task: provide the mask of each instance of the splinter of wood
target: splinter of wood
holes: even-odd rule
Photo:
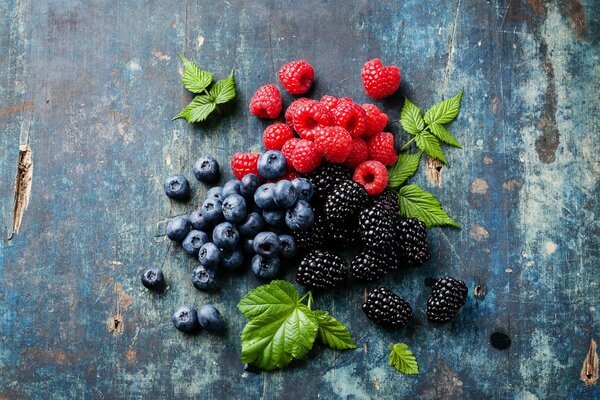
[[[595,385],[598,379],[599,365],[598,357],[596,351],[597,346],[595,341],[591,338],[590,346],[588,352],[584,361],[582,369],[580,373],[580,378],[584,383],[587,386]]]

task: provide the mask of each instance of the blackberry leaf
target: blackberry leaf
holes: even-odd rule
[[[443,124],[447,123],[453,120],[458,114],[460,110],[460,105],[463,92],[463,88],[456,96],[449,99],[443,101],[435,105],[425,112],[424,118],[425,122],[430,125],[434,123]]]
[[[352,339],[348,329],[340,322],[325,311],[314,311],[319,324],[318,335],[321,342],[331,348],[340,350],[351,349],[355,349],[356,345]]]
[[[214,100],[216,104],[222,104],[227,102],[236,97],[236,90],[233,72],[226,78],[218,81],[214,84],[210,90],[210,95],[216,100]]]
[[[393,188],[399,186],[415,173],[419,165],[422,153],[409,154],[400,154],[396,163],[388,169],[388,186]]]
[[[400,122],[404,130],[410,134],[415,135],[422,131],[424,127],[424,123],[423,118],[421,115],[421,111],[418,106],[408,100],[408,98],[405,98],[405,102],[403,108],[401,112]]]
[[[423,222],[429,228],[433,226],[452,226],[460,228],[459,224],[451,218],[448,215],[442,208],[438,200],[431,194],[414,184],[402,187],[398,192],[399,214],[404,218],[417,218]]]
[[[260,286],[246,294],[241,300],[238,305],[239,311],[247,318],[254,318],[266,313],[272,313],[283,314],[292,310],[298,303],[298,293],[294,286],[285,281],[277,280],[267,285]]]
[[[463,148],[454,137],[440,124],[436,123],[432,123],[429,127],[429,130],[437,137],[442,141],[447,144],[451,145],[458,148]]]
[[[179,56],[184,66],[184,73],[182,77],[182,83],[184,87],[193,93],[200,93],[206,89],[212,82],[213,76],[210,72],[201,70],[196,64],[189,60],[182,54],[178,53]]]
[[[447,165],[447,162],[444,155],[438,140],[436,137],[427,131],[423,131],[415,136],[417,146],[426,154],[431,158],[438,159]]]
[[[212,112],[216,108],[216,104],[211,96],[203,95],[199,95],[194,98],[180,113],[173,118],[173,120],[180,118],[183,118],[189,123],[204,121]]]
[[[390,366],[394,367],[400,372],[406,374],[419,374],[418,365],[416,359],[414,355],[407,345],[403,343],[397,343],[392,346],[392,350],[389,359]]]

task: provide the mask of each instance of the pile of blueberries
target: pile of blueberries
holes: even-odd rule
[[[207,193],[202,205],[188,215],[175,216],[167,225],[167,237],[181,244],[185,252],[198,258],[200,264],[192,271],[192,283],[198,290],[209,291],[216,289],[218,274],[224,271],[237,271],[243,264],[245,259],[251,259],[251,270],[260,279],[273,279],[280,273],[282,259],[294,257],[297,249],[295,241],[289,231],[308,230],[314,222],[314,214],[309,202],[314,192],[312,184],[304,178],[297,178],[292,181],[280,178],[286,174],[287,164],[282,152],[270,150],[261,155],[257,165],[260,176],[270,181],[263,183],[258,174],[247,174],[240,180],[234,179],[221,186],[212,187]],[[173,316],[173,324],[180,330],[190,332],[199,327],[215,331],[215,326],[222,327],[221,314],[211,305],[205,305],[198,312],[191,307],[185,306],[177,310]],[[213,157],[205,156],[196,161],[193,170],[194,176],[200,181],[210,185],[219,179],[219,164]],[[164,191],[172,200],[187,201],[191,195],[190,184],[184,176],[179,174],[168,177],[164,183]],[[142,282],[149,290],[163,290],[165,286],[163,273],[155,267],[143,273]]]

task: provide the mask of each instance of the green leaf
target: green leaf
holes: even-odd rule
[[[454,137],[441,125],[437,123],[433,123],[429,126],[429,130],[442,141],[448,144],[458,148],[463,148]]]
[[[400,154],[396,163],[388,169],[388,186],[393,188],[399,186],[417,171],[420,161],[422,152],[411,154]]]
[[[318,333],[319,338],[322,343],[334,349],[342,350],[349,349],[355,349],[356,345],[352,339],[348,329],[340,322],[328,313],[325,311],[315,311],[314,313],[316,316],[319,324]]]
[[[179,56],[183,63],[184,67],[184,73],[182,77],[182,83],[184,87],[193,93],[200,93],[208,87],[212,81],[213,77],[212,73],[205,71],[201,70],[196,64],[189,60],[182,54],[178,53]]]
[[[451,121],[458,115],[460,108],[460,104],[463,92],[463,88],[456,96],[449,99],[443,101],[435,105],[426,111],[424,118],[425,122],[430,125],[434,123],[443,124],[447,123]]]
[[[415,136],[417,146],[426,154],[430,157],[442,161],[445,165],[447,162],[437,138],[427,131],[423,131]]]
[[[247,318],[254,318],[266,313],[270,313],[283,314],[289,312],[297,306],[298,302],[298,292],[293,285],[285,281],[280,280],[276,280],[267,285],[263,285],[251,291],[242,298],[238,305],[240,312]]]
[[[400,372],[404,374],[418,374],[419,372],[418,365],[414,355],[407,345],[403,343],[399,343],[392,345],[392,350],[389,357],[389,364],[394,367]]]
[[[233,72],[226,78],[222,80],[217,81],[212,87],[209,92],[211,96],[215,99],[215,104],[222,104],[227,102],[236,97],[236,90]]]
[[[216,104],[213,98],[209,96],[205,95],[201,95],[195,97],[182,111],[173,118],[173,120],[180,118],[183,118],[189,123],[199,122],[205,120],[212,112],[216,108]]]
[[[422,131],[424,127],[424,123],[423,119],[421,115],[421,111],[418,106],[413,103],[407,98],[405,98],[405,102],[401,113],[400,122],[404,130],[410,134],[415,135]]]
[[[434,226],[452,226],[460,228],[459,224],[451,218],[448,215],[442,208],[438,200],[431,194],[414,184],[404,186],[400,189],[398,194],[399,214],[405,218],[417,218],[423,222],[428,228]]]

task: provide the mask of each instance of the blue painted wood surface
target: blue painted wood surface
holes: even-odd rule
[[[495,0],[359,1],[147,1],[7,0],[0,3],[0,211],[5,239],[0,243],[0,399],[148,398],[381,399],[406,398],[433,399],[598,399],[599,387],[585,387],[578,377],[591,338],[599,339],[599,174],[600,7],[596,1]],[[464,229],[431,229],[432,260],[424,267],[383,281],[413,305],[416,317],[406,329],[394,333],[373,326],[360,312],[364,288],[358,284],[321,296],[315,301],[348,325],[359,346],[356,351],[340,353],[323,348],[311,353],[308,360],[272,374],[246,374],[239,361],[240,334],[244,321],[234,307],[243,294],[259,283],[247,274],[226,277],[221,292],[210,296],[194,290],[189,279],[194,262],[162,237],[168,217],[191,210],[206,189],[194,182],[195,199],[186,205],[167,201],[160,186],[167,173],[180,171],[190,176],[193,162],[200,154],[213,153],[224,165],[235,150],[260,150],[259,138],[265,123],[250,116],[246,106],[254,89],[276,79],[276,68],[291,59],[306,58],[315,66],[317,81],[313,95],[333,94],[367,101],[358,76],[363,61],[375,57],[400,66],[403,78],[400,94],[380,103],[396,122],[404,94],[424,108],[465,88],[462,112],[450,128],[466,149],[449,151],[441,189],[427,182],[424,165],[414,180],[435,194]],[[239,95],[232,113],[214,124],[191,126],[171,119],[191,97],[180,85],[178,50],[222,78],[235,68]],[[424,277],[447,274],[466,279],[471,293],[466,306],[449,326],[432,327],[426,322]],[[200,304],[213,301],[227,317],[226,336],[184,336],[172,328],[169,315],[180,303]],[[9,242],[19,142],[29,142],[34,162],[31,198],[19,233]],[[414,350],[422,372],[417,376],[401,376],[386,364],[391,342],[404,341]],[[151,295],[139,284],[139,271],[155,264],[163,267],[170,285],[165,295]],[[513,343],[507,352],[490,347],[489,335],[498,329],[509,334]],[[395,123],[391,128],[400,143],[407,139]],[[483,299],[472,296],[476,285],[487,289]]]

